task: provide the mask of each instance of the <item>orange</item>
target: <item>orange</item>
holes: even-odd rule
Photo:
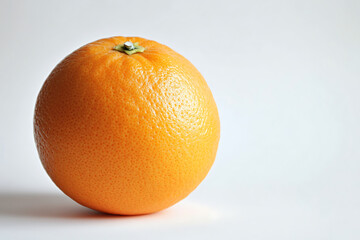
[[[157,42],[137,37],[112,37],[90,43],[73,52],[58,64],[46,80],[37,98],[34,120],[34,134],[40,158],[45,169],[53,181],[64,193],[77,202],[92,209],[112,214],[133,215],[151,213],[167,208],[184,198],[194,190],[206,176],[214,161],[220,136],[220,124],[217,108],[211,92],[203,77],[189,61],[168,47]]]

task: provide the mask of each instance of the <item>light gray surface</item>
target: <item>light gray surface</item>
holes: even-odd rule
[[[136,1],[2,1],[0,3],[0,113],[0,239],[100,239],[186,239],[317,239],[360,239],[360,210],[359,177],[360,137],[360,1]],[[107,217],[87,210],[63,196],[50,180],[40,164],[33,140],[32,125],[33,110],[37,93],[48,74],[61,59],[80,46],[94,40],[115,35],[140,36],[164,43],[185,56],[202,72],[212,90],[220,112],[222,132],[217,159],[207,178],[186,200],[161,213],[140,217]]]

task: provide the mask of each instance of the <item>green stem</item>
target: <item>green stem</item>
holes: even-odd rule
[[[131,55],[135,53],[142,52],[144,52],[145,48],[141,46],[139,46],[137,42],[135,43],[133,43],[129,41],[128,41],[123,44],[120,44],[114,47],[113,50],[118,50],[116,51],[127,53],[125,54]]]

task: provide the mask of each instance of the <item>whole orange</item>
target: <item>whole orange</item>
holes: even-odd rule
[[[204,79],[195,67],[185,58],[168,47],[153,41],[137,37],[112,37],[90,43],[73,52],[58,64],[46,80],[38,96],[35,109],[34,124],[35,139],[40,158],[45,169],[53,181],[64,193],[77,202],[87,207],[107,213],[129,215],[152,213],[169,207],[184,198],[197,187],[207,174],[214,162],[220,136],[220,124],[217,108],[211,92]]]

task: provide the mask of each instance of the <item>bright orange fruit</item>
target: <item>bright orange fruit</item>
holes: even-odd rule
[[[68,56],[56,66],[43,85],[37,100],[34,119],[34,131],[37,147],[42,164],[53,181],[63,192],[77,202],[87,207],[107,213],[129,215],[152,213],[168,207],[184,198],[197,187],[207,174],[215,159],[220,135],[220,124],[217,108],[212,95],[203,77],[189,61],[168,47],[156,42],[136,37],[113,37],[96,41],[80,48]],[[139,44],[134,46],[130,42]]]

